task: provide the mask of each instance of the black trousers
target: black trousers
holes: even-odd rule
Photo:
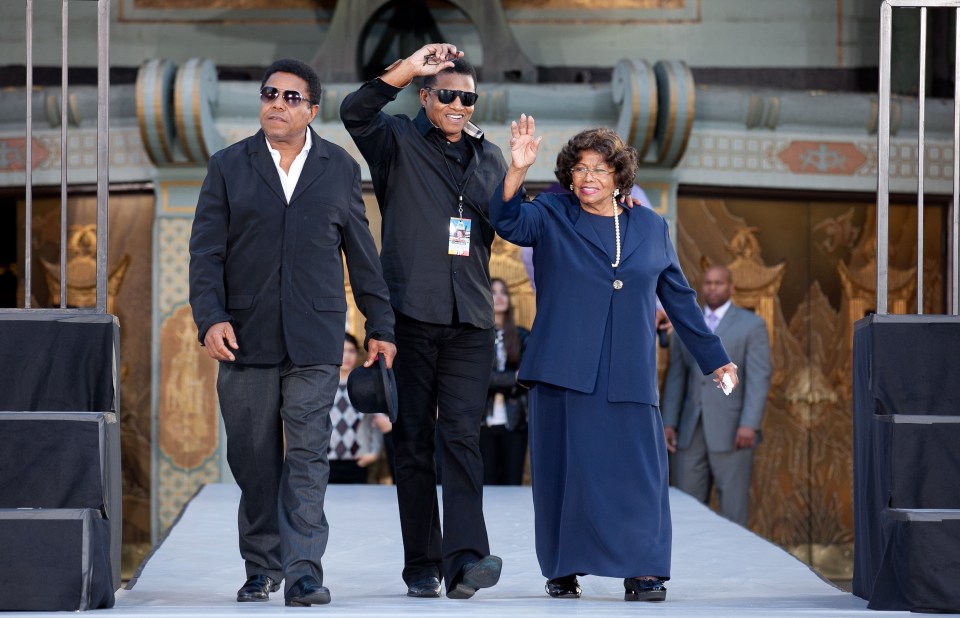
[[[449,589],[464,565],[489,555],[489,545],[482,508],[483,468],[479,445],[479,433],[494,354],[494,329],[481,329],[468,325],[439,325],[420,322],[398,313],[395,333],[398,351],[394,366],[398,386],[399,414],[393,430],[397,489],[404,554],[403,578],[408,584],[415,579],[432,575],[444,578]],[[439,442],[442,470],[443,521],[442,532],[437,499],[434,451]]]

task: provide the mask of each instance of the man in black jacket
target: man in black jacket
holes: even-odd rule
[[[345,254],[356,304],[367,318],[368,366],[382,353],[389,367],[396,353],[393,337],[394,318],[361,197],[359,166],[343,149],[319,137],[309,126],[319,108],[320,82],[312,68],[296,60],[279,60],[267,69],[260,91],[260,132],[211,156],[198,203],[190,241],[190,300],[200,340],[211,357],[220,361],[217,389],[228,442],[228,462],[242,492],[239,513],[240,551],[246,565],[247,581],[238,592],[237,601],[265,601],[285,578],[285,605],[327,604],[331,597],[323,582],[321,562],[329,531],[322,507],[329,474],[327,455],[331,430],[329,412],[337,389],[344,337],[346,306],[342,258]]]
[[[494,585],[500,577],[501,559],[491,555],[482,510],[483,466],[479,449],[479,431],[494,354],[493,312],[488,262],[494,233],[487,216],[487,201],[507,170],[502,154],[470,120],[476,101],[476,73],[452,44],[430,44],[387,68],[384,73],[344,99],[340,116],[369,166],[383,219],[381,260],[397,320],[399,418],[394,427],[396,481],[405,554],[403,577],[411,597],[439,597],[442,577],[450,598],[470,598],[478,589]],[[423,78],[419,94],[422,109],[415,119],[384,114],[381,109],[417,76]],[[436,495],[435,436],[439,428],[445,522],[441,531]]]

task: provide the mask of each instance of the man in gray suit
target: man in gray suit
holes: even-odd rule
[[[733,281],[730,271],[725,266],[711,266],[704,274],[701,287],[707,325],[719,336],[731,359],[738,367],[740,387],[726,397],[709,376],[702,375],[695,361],[675,334],[672,339],[670,359],[661,408],[668,451],[673,453],[672,471],[674,486],[707,503],[712,482],[717,486],[721,514],[742,525],[747,525],[753,449],[760,440],[760,428],[769,389],[771,372],[769,340],[765,322],[752,312],[732,304]]]

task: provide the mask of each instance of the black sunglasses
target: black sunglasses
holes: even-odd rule
[[[280,90],[275,87],[269,86],[264,86],[260,91],[260,98],[263,103],[269,103],[275,101],[281,94],[284,101],[292,108],[296,108],[303,102],[310,104],[315,103],[304,97],[300,92],[292,90]]]
[[[436,89],[425,86],[424,90],[435,93],[440,103],[445,104],[451,104],[458,96],[464,106],[470,107],[474,105],[478,99],[478,94],[474,92],[468,92],[459,90],[443,89]]]

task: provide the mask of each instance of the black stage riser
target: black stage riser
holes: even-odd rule
[[[119,322],[114,315],[51,310],[42,311],[0,310],[0,411],[4,411],[0,425],[0,508],[86,508],[98,510],[108,528],[110,576],[114,591],[120,584],[121,529],[121,483],[119,425],[119,396],[120,343]],[[0,552],[0,566],[6,567],[11,559]],[[21,415],[18,419],[10,416],[11,411]]]
[[[0,611],[73,611],[113,607],[114,603],[114,589],[111,572],[109,523],[94,509],[0,510],[0,580],[6,584],[0,587]]]
[[[873,610],[960,611],[960,502],[960,414],[960,382],[955,378],[960,339],[960,316],[881,316],[873,315],[855,323],[853,380],[855,541],[853,592],[868,601]]]
[[[889,469],[886,473],[889,483],[889,494],[888,505],[893,508],[914,509],[960,509],[960,481],[948,471],[960,472],[960,417],[896,415],[876,415],[873,420],[876,424],[874,435],[877,444],[888,457]]]
[[[120,475],[120,446],[119,425],[116,415],[110,412],[0,412],[0,509],[94,509],[106,520],[108,545],[112,566],[110,578],[116,590],[120,586],[122,482]],[[0,552],[0,568],[7,568],[9,562],[17,562],[19,555]]]
[[[881,515],[881,523],[887,542],[881,560],[876,582],[896,582],[896,585],[876,585],[868,604],[869,609],[926,612],[957,612],[959,607],[960,563],[955,552],[960,536],[960,519],[925,521],[903,519],[906,514],[888,510]],[[914,575],[913,570],[920,571]]]
[[[52,311],[30,313],[0,312],[0,410],[110,411],[119,412],[119,325],[114,315],[86,315],[68,314]]]

